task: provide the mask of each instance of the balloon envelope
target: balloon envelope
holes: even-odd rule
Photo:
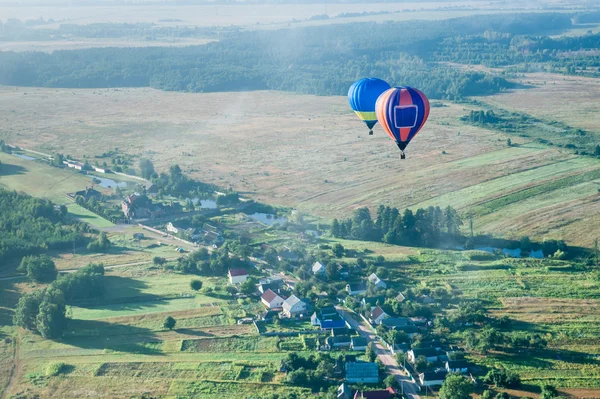
[[[383,80],[376,78],[363,78],[353,84],[348,91],[348,99],[351,107],[360,119],[365,122],[370,130],[377,122],[377,117],[375,111],[375,105],[378,98],[381,94],[390,88],[389,84]]]
[[[420,91],[414,88],[405,86],[391,88],[386,91],[377,99],[376,106],[376,115],[379,122],[391,138],[395,141],[402,152],[408,144],[422,128],[428,118],[430,110],[430,105],[426,96]]]

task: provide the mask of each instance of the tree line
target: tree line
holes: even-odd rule
[[[460,228],[463,224],[462,219],[456,210],[449,206],[443,210],[439,207],[418,208],[414,213],[411,209],[405,209],[402,213],[399,209],[381,205],[378,210],[376,220],[372,219],[369,209],[365,207],[356,210],[351,218],[343,220],[334,219],[331,225],[331,235],[337,238],[344,238],[368,241],[381,241],[392,244],[429,247],[437,245],[442,238],[454,239],[460,236]]]
[[[64,249],[84,243],[85,239],[81,232],[84,227],[78,223],[74,223],[67,215],[67,209],[64,205],[56,208],[52,202],[5,190],[0,189],[0,244],[0,264],[10,259],[44,252],[54,249]]]
[[[449,40],[460,35],[479,35],[489,31],[520,35],[551,31],[572,26],[570,20],[565,14],[540,14],[482,15],[439,21],[415,21],[343,24],[280,30],[276,36],[268,31],[242,32],[229,34],[218,42],[181,48],[148,47],[123,49],[115,48],[57,51],[50,54],[35,52],[24,53],[0,52],[0,84],[13,85],[82,88],[115,87],[152,87],[165,90],[200,92],[257,90],[280,90],[319,95],[344,95],[352,82],[363,76],[378,76],[396,84],[406,84],[419,87],[431,98],[461,98],[467,96],[496,93],[513,85],[501,77],[450,68],[439,63],[448,53],[452,54],[461,43]],[[445,51],[441,51],[439,43],[444,43]]]
[[[91,300],[102,295],[104,291],[104,269],[103,265],[90,264],[76,272],[62,275],[45,288],[21,296],[16,307],[13,319],[14,324],[21,327],[38,333],[45,338],[53,339],[61,336],[67,325],[66,305],[71,305],[82,300]]]

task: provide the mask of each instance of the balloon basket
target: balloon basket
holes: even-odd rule
[[[369,135],[373,135],[373,131],[371,129],[369,132]]]
[[[403,151],[403,153],[401,153],[401,159],[406,159],[406,155]]]

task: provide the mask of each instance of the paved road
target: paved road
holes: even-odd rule
[[[341,316],[345,318],[352,328],[353,328],[363,337],[369,341],[375,342],[378,357],[385,366],[388,374],[394,375],[403,388],[406,396],[410,399],[420,399],[418,386],[412,382],[405,372],[399,367],[395,358],[383,345],[377,338],[375,333],[371,329],[355,312],[337,305],[336,309]]]

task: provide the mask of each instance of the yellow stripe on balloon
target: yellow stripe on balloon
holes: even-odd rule
[[[364,121],[376,121],[377,119],[376,112],[364,112],[354,111],[359,118]]]

